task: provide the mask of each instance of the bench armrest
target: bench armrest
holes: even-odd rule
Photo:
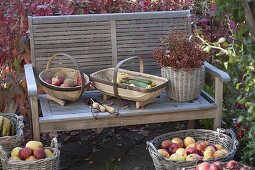
[[[28,92],[28,96],[37,96],[37,87],[34,73],[33,69],[32,64],[25,64],[24,68],[25,70],[25,75],[27,87]]]
[[[219,78],[220,79],[224,82],[229,82],[231,80],[229,75],[225,72],[213,66],[207,62],[204,62],[204,64],[206,71],[207,72],[214,76]]]

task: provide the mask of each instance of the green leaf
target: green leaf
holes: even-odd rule
[[[237,122],[239,123],[243,122],[244,118],[245,117],[241,115],[240,117],[239,115]]]

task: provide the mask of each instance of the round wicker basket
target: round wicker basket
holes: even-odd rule
[[[229,154],[222,158],[214,159],[210,161],[206,161],[209,162],[218,161],[225,162],[233,159],[234,156],[237,149],[238,142],[236,138],[235,134],[231,129],[225,130],[221,129],[217,129],[217,131],[208,130],[200,129],[187,129],[189,130],[184,130],[180,131],[172,132],[165,134],[159,136],[150,141],[147,142],[147,147],[154,163],[155,168],[158,170],[176,170],[181,169],[187,167],[191,167],[197,165],[198,161],[174,161],[168,160],[162,157],[159,153],[157,149],[159,149],[162,141],[167,139],[171,139],[175,137],[179,137],[179,138],[183,139],[188,136],[189,136],[193,137],[196,141],[201,140],[205,140],[211,143],[216,144],[220,144],[229,150]],[[226,135],[230,133],[230,136]]]
[[[81,97],[83,93],[87,90],[87,86],[89,83],[89,78],[86,74],[82,73],[82,72],[78,63],[73,57],[67,54],[63,53],[57,53],[51,57],[47,64],[46,69],[39,74],[39,80],[42,85],[44,90],[47,94],[56,98],[68,101],[74,101]],[[55,74],[56,73],[63,75],[66,78],[71,78],[76,80],[79,76],[81,79],[82,84],[81,86],[73,87],[61,87],[50,84],[45,81],[48,80],[52,78]],[[62,56],[66,57],[69,59],[76,65],[77,69],[77,70],[69,68],[49,68],[52,60],[57,57],[61,57]]]
[[[53,150],[53,156],[48,158],[32,161],[13,160],[9,160],[8,158],[10,155],[11,154],[7,154],[1,147],[0,150],[0,157],[2,165],[3,170],[45,170],[57,170],[61,168],[59,167],[60,161],[60,152],[58,148],[58,145],[57,138],[53,138],[51,142],[51,147],[44,147]]]
[[[176,70],[170,67],[162,67],[161,70],[161,76],[166,78],[170,80],[168,85],[166,89],[167,91],[168,97],[180,102],[183,102],[192,100],[196,98],[200,95],[201,91],[203,88],[205,76],[205,67],[203,66],[200,68],[188,69],[182,69]]]

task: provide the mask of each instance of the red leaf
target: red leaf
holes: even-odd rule
[[[69,7],[65,8],[65,14],[67,15],[71,15],[74,11],[74,6]]]

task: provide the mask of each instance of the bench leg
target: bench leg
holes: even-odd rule
[[[188,120],[188,129],[194,129],[195,121],[196,120]]]
[[[106,94],[102,94],[102,99],[105,101],[109,100],[112,96],[110,96]]]
[[[136,107],[137,109],[145,106],[146,105],[155,101],[155,99],[153,99],[149,100],[140,102],[136,102]]]
[[[216,77],[215,78],[215,102],[217,106],[216,115],[216,116],[214,120],[214,130],[216,130],[216,129],[221,127],[222,114],[222,110],[223,94],[223,81],[220,79]]]
[[[33,130],[33,139],[39,141],[40,141],[40,136],[39,121],[38,103],[38,101],[37,96],[32,96],[31,98],[30,96],[31,110],[32,124],[33,128],[32,126]]]
[[[50,100],[54,101],[62,106],[65,106],[66,102],[66,101],[59,99],[47,94],[47,98]]]

